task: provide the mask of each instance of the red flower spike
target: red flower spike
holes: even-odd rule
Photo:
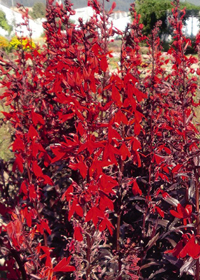
[[[41,167],[36,163],[38,162],[34,161],[32,167],[32,169],[36,177],[43,177],[43,173]]]
[[[166,254],[169,253],[173,255],[174,257],[179,258],[180,258],[180,253],[184,246],[184,241],[182,240],[180,241],[179,241],[175,247],[173,249],[165,251],[164,253]]]
[[[187,243],[183,249],[181,250],[180,255],[179,253],[180,258],[184,258],[188,255],[194,259],[198,259],[200,256],[200,246],[196,241],[196,239],[194,235],[192,235],[192,236]]]
[[[73,195],[73,189],[74,191],[73,185],[72,183],[64,193],[62,196],[61,200],[63,201],[65,197],[66,198],[68,202],[72,199]]]
[[[74,266],[70,266],[69,264],[71,259],[71,256],[69,257],[66,259],[67,258],[63,258],[53,269],[54,274],[56,272],[68,272],[75,271],[75,267]]]
[[[109,220],[108,220],[105,216],[99,226],[99,230],[102,232],[103,231],[107,228],[109,231],[111,235],[113,235],[113,231],[114,227]]]
[[[181,204],[178,204],[177,207],[177,212],[173,210],[170,210],[170,212],[173,216],[178,218],[182,218],[183,220],[184,225],[188,224],[187,223],[187,219],[188,219],[190,223],[190,219],[192,212],[192,205],[186,205],[185,209]]]
[[[181,169],[182,165],[181,164],[177,164],[172,170],[172,173],[176,173]]]
[[[141,126],[137,121],[134,126],[134,132],[137,137],[140,133],[141,131]]]
[[[16,138],[13,144],[12,143],[13,151],[14,153],[16,150],[20,151],[24,151],[25,148],[24,143],[19,137],[16,137]]]
[[[164,211],[160,209],[161,208],[157,206],[155,207],[157,211],[160,215],[163,219],[164,217]]]
[[[108,130],[108,138],[110,143],[114,137],[115,138],[119,140],[121,140],[122,139],[120,135],[117,131],[117,130],[114,129],[110,126]]]
[[[110,176],[106,175],[107,174],[102,174],[99,181],[99,186],[101,191],[108,195],[112,194],[116,194],[115,193],[113,190],[117,185],[118,187],[118,182]]]
[[[33,140],[34,139],[39,137],[38,133],[35,128],[31,125],[30,126],[28,133],[28,137]]]
[[[161,157],[156,154],[154,154],[152,162],[156,162],[154,163],[159,164],[164,161],[163,157]]]
[[[15,160],[14,167],[16,165],[17,166],[19,171],[20,171],[22,174],[24,169],[23,166],[23,159],[20,154],[15,154],[16,159]]]
[[[32,118],[33,123],[35,126],[39,123],[43,125],[45,124],[45,122],[42,116],[42,115],[39,114],[34,112],[31,112]]]
[[[116,7],[116,3],[114,2],[113,1],[111,8],[109,12],[110,15]],[[109,2],[109,1],[108,0],[108,2]]]
[[[110,199],[105,195],[101,194],[100,202],[99,206],[101,210],[105,211],[106,207],[107,208],[112,211],[114,210],[114,205],[112,200]]]
[[[113,145],[107,144],[104,149],[103,155],[103,159],[104,161],[108,161],[110,160],[111,165],[114,164],[118,165],[117,164],[117,161],[115,155],[120,153],[119,150],[112,146]]]
[[[45,265],[46,267],[51,268],[52,266],[52,264],[50,254],[50,250],[54,248],[50,248],[46,246],[40,246],[36,249],[38,250],[42,250],[44,253],[44,254],[40,256],[40,259],[46,258]]]
[[[75,227],[74,232],[74,237],[76,240],[81,242],[82,240],[83,242],[82,230],[81,232],[81,227]]]
[[[81,122],[79,122],[77,126],[77,131],[80,135],[81,137],[84,133],[85,135],[85,130]]]
[[[92,220],[95,227],[97,227],[97,222],[98,224],[99,218],[105,217],[104,216],[104,212],[99,209],[96,207],[92,207],[88,212],[85,218],[85,222],[88,222]]]
[[[120,110],[117,110],[119,111],[115,114],[114,121],[114,122],[118,123],[120,125],[122,123],[124,123],[126,126],[128,124],[128,120],[125,114]]]
[[[84,179],[86,178],[87,174],[87,167],[83,161],[79,161],[79,162],[75,164],[71,163],[69,165],[70,168],[74,170],[79,170],[81,175],[83,178]]]
[[[124,142],[121,146],[119,152],[120,150],[122,160],[126,160],[127,156],[128,158],[131,157],[131,154],[127,147],[125,143]]]
[[[142,192],[137,183],[136,179],[135,179],[132,181],[133,183],[132,191],[134,195],[138,195],[136,194],[142,195]]]
[[[119,108],[120,108],[122,104],[121,100],[121,96],[117,88],[113,85],[112,88],[112,98],[113,100]]]
[[[50,235],[51,235],[51,231],[46,221],[44,220],[42,220],[40,224],[40,231],[43,235],[44,230],[46,230],[46,232]]]
[[[100,61],[100,66],[102,71],[106,72],[106,71],[108,68],[108,64],[106,56],[103,56]]]
[[[28,186],[29,191],[29,195],[30,201],[36,201],[34,200],[38,197],[37,196],[35,189],[35,186],[32,184]]]
[[[200,76],[200,68],[197,68],[196,72],[198,76],[199,74]]]
[[[70,220],[74,213],[75,213],[81,217],[83,217],[83,210],[81,206],[79,205],[78,200],[79,199],[74,199],[71,206],[70,205],[70,209],[69,211],[68,218],[69,222]]]

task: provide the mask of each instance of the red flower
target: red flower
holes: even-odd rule
[[[170,210],[170,213],[175,217],[184,219],[183,220],[183,224],[186,225],[187,223],[187,219],[189,223],[190,221],[191,223],[191,219],[190,219],[192,212],[192,205],[186,205],[185,208],[180,204],[178,204],[177,208],[177,212],[173,210]]]

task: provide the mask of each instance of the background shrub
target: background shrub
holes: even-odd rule
[[[3,50],[7,50],[9,46],[9,42],[8,39],[4,38],[6,37],[0,36],[0,48]]]

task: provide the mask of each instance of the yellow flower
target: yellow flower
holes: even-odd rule
[[[20,47],[21,46],[22,46],[24,50],[28,50],[36,48],[36,46],[34,42],[28,38],[21,38],[13,37],[11,41],[10,42],[10,47],[16,49]]]
[[[1,49],[5,49],[9,46],[9,42],[5,37],[1,36],[0,37],[0,47]]]

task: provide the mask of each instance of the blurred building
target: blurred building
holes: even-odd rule
[[[124,31],[127,25],[130,21],[130,18],[128,12],[120,11],[114,11],[111,15],[111,20],[113,23],[113,27],[115,27],[121,31]],[[83,22],[85,22],[90,19],[93,15],[94,13],[93,9],[90,7],[87,7],[83,8],[75,9],[76,14],[70,17],[70,18],[75,24],[79,24],[79,23],[78,19],[81,18],[83,19]]]
[[[198,16],[190,16],[186,21],[186,23],[183,30],[184,30],[184,32],[185,36],[190,37],[195,37],[200,30],[200,17]]]
[[[8,37],[9,36],[11,37],[12,36],[16,34],[19,36],[29,36],[29,32],[26,27],[22,25],[20,28],[20,24],[24,22],[21,13],[16,9],[11,9],[7,7],[4,5],[0,4],[0,10],[1,10],[5,13],[7,21],[9,25],[13,26],[13,30],[11,34],[9,35],[7,31],[3,30],[5,29],[0,28],[0,35]],[[113,27],[115,27],[121,31],[124,31],[127,25],[130,21],[130,18],[127,12],[121,11],[114,11],[112,15],[111,16],[111,20],[113,23]],[[69,18],[76,24],[79,24],[78,18],[83,18],[83,22],[85,22],[91,18],[93,16],[94,12],[92,8],[90,7],[87,7],[83,8],[75,9],[75,15],[73,15]],[[44,31],[43,29],[42,22],[46,19],[39,19],[35,20],[29,19],[29,24],[30,28],[32,31],[32,38],[37,38],[41,36]]]
[[[7,31],[0,27],[0,35],[8,37],[9,36],[11,37],[15,35],[15,34],[18,36],[25,36],[25,37],[30,35],[30,31],[27,30],[26,26],[22,25],[20,27],[20,24],[24,23],[21,13],[20,13],[5,6],[1,4],[0,5],[0,10],[1,10],[5,13],[7,21],[9,25],[13,26],[13,30],[10,35]],[[29,26],[32,31],[32,38],[39,38],[42,34],[44,32],[41,19],[37,20],[33,20],[29,19]]]

